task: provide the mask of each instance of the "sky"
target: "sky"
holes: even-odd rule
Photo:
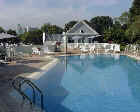
[[[0,26],[4,27],[6,29],[13,28],[15,29],[18,23],[24,26],[28,25],[29,26],[35,27],[39,27],[43,24],[48,22],[54,24],[62,26],[64,26],[64,24],[72,20],[78,20],[78,21],[87,19],[88,20],[96,16],[107,16],[116,17],[120,16],[122,12],[127,11],[128,11],[132,4],[132,0],[0,0]]]

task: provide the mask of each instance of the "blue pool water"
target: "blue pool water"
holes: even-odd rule
[[[44,100],[45,110],[48,112],[140,112],[140,62],[129,58],[125,56],[116,57],[108,55],[98,55],[94,56],[78,56],[60,57],[60,62],[56,66],[46,73],[38,80],[34,82],[40,87],[43,92],[45,97]],[[39,106],[39,101],[38,104]]]

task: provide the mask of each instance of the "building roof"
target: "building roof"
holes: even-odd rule
[[[81,21],[76,24],[68,31],[67,31],[66,35],[67,34],[75,35],[73,34],[77,35],[75,34],[79,35],[77,34],[82,35],[89,35],[87,34],[92,35],[99,35],[99,33],[97,32],[92,28],[84,21]]]
[[[98,34],[100,33],[97,32],[92,28],[84,21],[81,21],[76,24],[68,31],[64,34],[53,34],[49,35],[49,34],[46,35],[46,39],[44,40],[49,41],[57,41],[62,42],[63,40],[63,36],[66,35],[69,37],[73,37],[74,39],[81,36],[84,37],[92,37],[93,39],[93,35],[95,37],[102,36]]]

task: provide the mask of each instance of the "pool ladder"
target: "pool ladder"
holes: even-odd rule
[[[40,102],[42,111],[44,108],[44,101],[43,97],[44,99],[43,93],[33,82],[28,79],[21,76],[16,77],[12,82],[12,85],[15,90],[22,96],[23,100],[27,99],[31,105],[32,106],[34,104],[36,104],[36,97],[35,90],[39,92],[40,94],[41,101]],[[28,96],[26,95],[24,91],[22,91],[22,87],[25,83],[26,84],[32,88],[33,94],[32,93],[33,97],[32,95],[33,98],[33,102],[32,99]]]

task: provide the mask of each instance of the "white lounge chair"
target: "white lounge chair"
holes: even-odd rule
[[[40,50],[38,48],[34,47],[32,49],[32,54],[36,54],[40,55]]]
[[[88,52],[89,50],[89,48],[84,46],[82,46],[80,50],[83,52]]]
[[[10,63],[3,61],[5,60],[0,60],[0,65],[5,65]]]
[[[90,54],[95,53],[95,46],[92,46],[89,51],[90,51]]]

